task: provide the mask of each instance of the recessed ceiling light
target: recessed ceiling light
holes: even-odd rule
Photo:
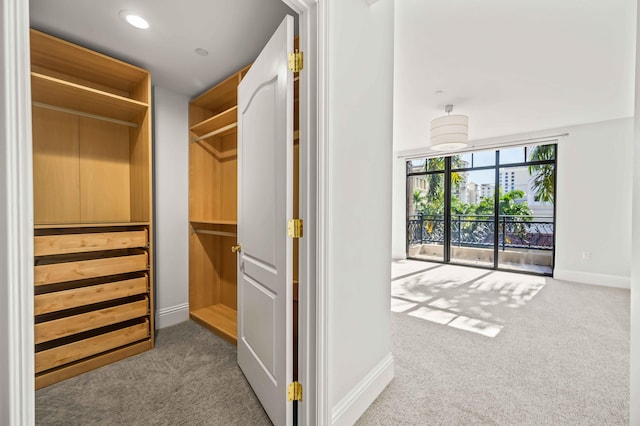
[[[136,13],[128,10],[123,10],[119,12],[119,16],[123,19],[128,23],[133,26],[140,29],[149,29],[149,24],[146,20]]]
[[[206,56],[208,55],[208,51],[202,48],[196,48],[195,51],[195,53],[201,56]]]

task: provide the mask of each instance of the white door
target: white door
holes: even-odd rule
[[[238,262],[238,363],[273,423],[277,425],[291,425],[293,420],[292,403],[287,402],[287,386],[292,380],[292,294],[292,240],[287,237],[287,221],[293,214],[293,73],[288,69],[287,54],[293,50],[293,17],[287,16],[262,51],[238,87],[238,241],[241,245]]]

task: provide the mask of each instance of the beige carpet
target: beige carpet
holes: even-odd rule
[[[392,349],[395,359],[396,378],[358,422],[359,425],[624,425],[629,423],[629,291],[568,283],[544,278],[436,264],[421,263],[416,265],[393,265],[397,279],[392,281]],[[236,364],[236,348],[194,323],[186,322],[159,331],[154,350],[49,387],[36,392],[36,417],[38,425],[266,425],[270,423]]]
[[[271,425],[269,420],[236,363],[236,347],[225,341],[193,322],[189,321],[160,330],[157,335],[156,347],[152,350],[45,388],[36,392],[36,425],[43,425]]]
[[[629,420],[629,291],[625,290],[569,283],[546,278],[445,265],[424,263],[430,267],[428,271],[408,276],[402,274],[408,265],[393,266],[399,279],[392,281],[392,349],[395,359],[396,377],[360,420],[358,425],[627,425]]]

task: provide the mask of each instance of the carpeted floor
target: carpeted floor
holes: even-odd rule
[[[576,284],[543,278],[445,265],[431,264],[429,271],[403,277],[400,271],[408,268],[393,266],[398,278],[392,282],[392,349],[395,360],[395,379],[356,424],[361,425],[628,425],[629,418],[629,290]]]
[[[157,334],[156,347],[152,350],[45,388],[36,392],[36,424],[43,425],[272,425],[236,363],[236,347],[225,341],[193,322],[188,321],[174,326],[162,329]]]
[[[396,377],[356,424],[362,425],[627,425],[629,420],[629,290],[574,284],[545,278],[427,263],[393,265],[392,298],[392,349],[395,360]],[[192,322],[186,322],[159,331],[154,350],[79,376],[36,392],[36,423],[40,425],[269,425],[269,421],[237,365],[235,347]]]

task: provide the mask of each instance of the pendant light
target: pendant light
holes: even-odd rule
[[[452,151],[462,149],[468,146],[468,116],[462,115],[450,115],[454,106],[450,104],[445,106],[445,111],[448,115],[436,118],[431,121],[431,126],[430,149],[437,151]]]

